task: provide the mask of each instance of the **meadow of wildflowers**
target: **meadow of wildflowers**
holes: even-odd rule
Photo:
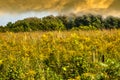
[[[27,32],[11,33],[13,32],[0,33],[0,80],[119,80],[120,78],[120,30],[104,30],[100,31],[100,30],[83,31],[79,30],[80,31],[59,31],[39,32]]]

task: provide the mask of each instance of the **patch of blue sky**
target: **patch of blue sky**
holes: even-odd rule
[[[40,12],[28,11],[30,12],[18,13],[20,14],[14,13],[16,14],[9,13],[5,13],[7,14],[0,15],[0,25],[1,25],[5,26],[8,22],[12,22],[13,23],[18,20],[21,20],[25,18],[32,17],[38,17],[39,18],[50,15],[54,15],[55,16],[59,14],[52,12],[54,13],[50,12]]]

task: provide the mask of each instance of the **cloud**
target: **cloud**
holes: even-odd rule
[[[119,3],[120,5],[120,0],[0,0],[0,15],[2,15],[4,13],[22,13],[30,11],[36,11],[40,12],[40,11],[57,12],[61,14],[61,13],[65,14],[72,13],[78,14],[79,13],[93,13],[108,14],[105,12],[109,12],[109,10],[111,14],[115,14],[116,13],[120,14]]]
[[[109,8],[113,10],[116,10],[120,11],[120,0],[114,0],[112,4],[111,4]]]

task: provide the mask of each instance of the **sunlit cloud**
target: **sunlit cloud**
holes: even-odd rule
[[[10,17],[15,19],[15,21],[17,17],[17,19],[21,19],[21,14],[22,16],[23,14],[26,16],[22,17],[23,18],[27,17],[32,16],[30,17],[34,16],[38,17],[37,15],[39,14],[39,16],[42,15],[41,16],[45,14],[46,14],[47,15],[48,13],[52,15],[56,14],[60,15],[58,14],[63,14],[68,15],[72,13],[76,15],[87,14],[99,14],[105,16],[110,16],[108,15],[116,16],[120,16],[120,0],[0,0],[0,20],[3,20],[4,17],[4,20],[8,21],[8,18]],[[40,13],[44,13],[44,14],[40,14]],[[9,13],[9,16],[6,16],[8,15]],[[29,14],[26,14],[27,13]]]
[[[1,11],[0,15],[3,12],[18,13],[32,11],[40,11],[38,12],[47,11],[53,12],[64,13],[78,13],[83,11],[88,12],[91,10],[94,11],[96,11],[97,8],[97,11],[102,10],[109,10],[109,9],[118,11],[119,13],[120,9],[119,11],[119,6],[120,0],[0,0],[0,13]]]

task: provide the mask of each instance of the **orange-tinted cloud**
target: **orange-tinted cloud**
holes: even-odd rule
[[[107,11],[108,13],[110,9],[111,11],[110,10],[111,14],[115,13],[113,14],[118,13],[119,15],[120,10],[119,8],[120,0],[0,0],[0,14],[5,13],[17,13],[31,11],[44,11],[55,12],[67,14],[68,13],[75,13],[75,14],[83,12],[81,13],[95,13],[106,14]]]

